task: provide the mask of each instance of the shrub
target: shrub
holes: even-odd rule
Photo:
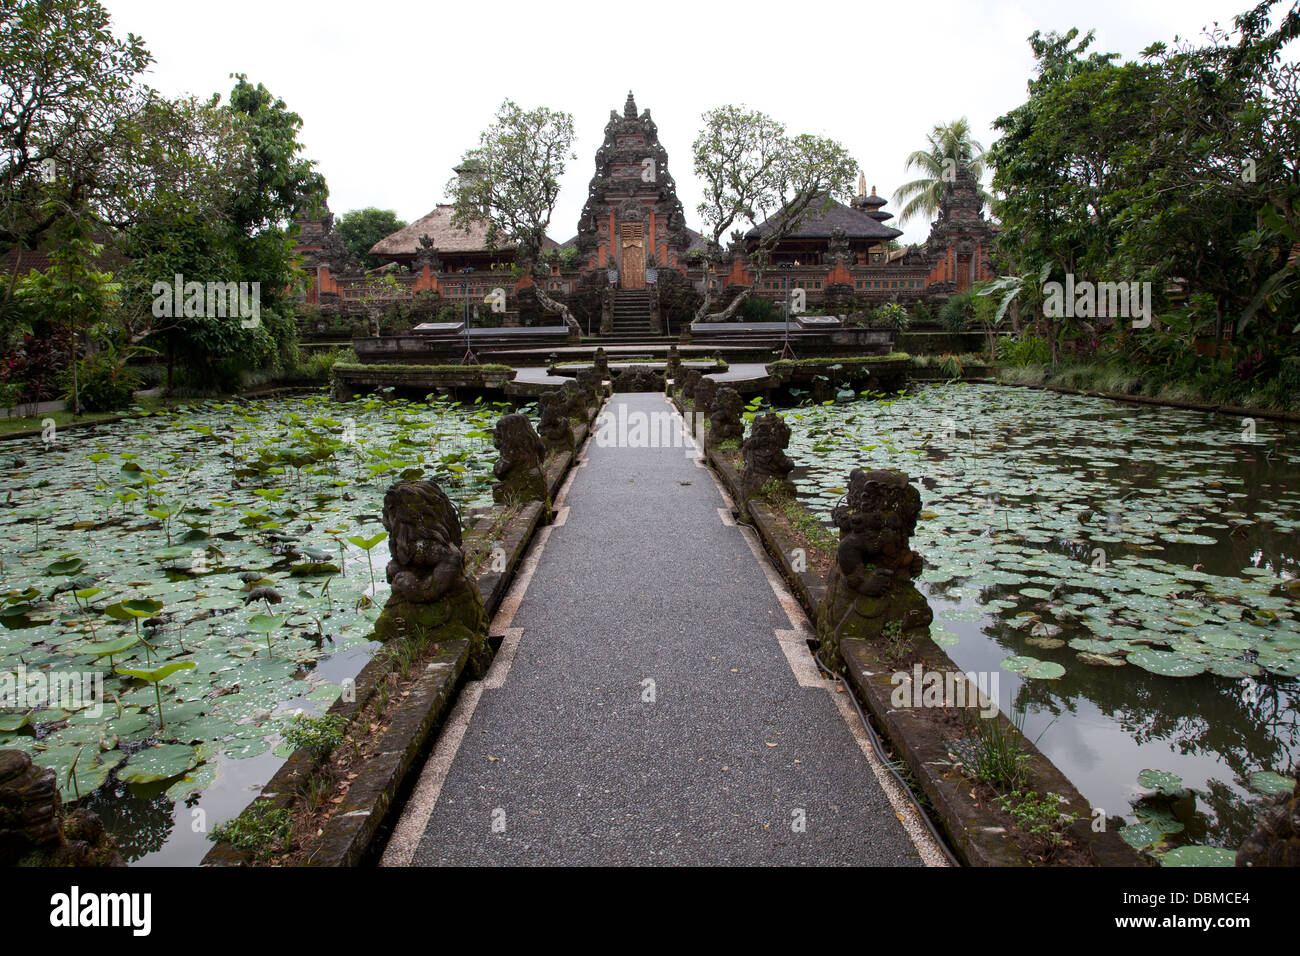
[[[997,358],[1002,362],[1013,367],[1024,367],[1032,365],[1040,365],[1049,363],[1051,358],[1050,348],[1046,339],[1039,337],[1026,330],[1018,337],[1005,336],[999,339],[996,344]]]
[[[141,379],[135,372],[127,367],[117,350],[111,348],[85,357],[76,363],[75,391],[84,410],[90,412],[109,412],[124,408],[131,404],[133,391],[141,386]],[[70,402],[74,399],[74,381],[72,373],[66,370],[60,376],[64,400]]]
[[[314,718],[299,714],[281,731],[285,741],[295,748],[305,748],[317,759],[326,757],[342,742],[347,723],[341,716],[329,714]]]
[[[215,827],[207,838],[213,842],[226,842],[260,860],[267,860],[278,850],[286,850],[290,848],[293,830],[292,813],[287,809],[275,809],[268,801],[261,801],[248,808],[238,816]]]
[[[887,303],[880,306],[874,311],[870,323],[872,327],[892,329],[900,333],[907,331],[910,325],[911,317],[904,306],[897,303]]]
[[[18,386],[18,403],[30,406],[27,414],[34,414],[36,403],[56,398],[58,393],[57,379],[60,371],[66,367],[69,339],[67,330],[54,330],[46,334],[24,335],[18,345],[0,360],[0,381]]]
[[[940,322],[947,331],[957,333],[965,331],[974,315],[973,293],[967,291],[950,296],[944,303],[940,312]]]

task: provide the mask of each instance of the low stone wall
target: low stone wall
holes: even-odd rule
[[[336,363],[333,369],[334,398],[345,401],[360,392],[390,387],[424,391],[461,388],[478,389],[502,389],[514,378],[515,372],[512,368],[489,365],[365,365]]]

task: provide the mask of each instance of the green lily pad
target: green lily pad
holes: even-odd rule
[[[130,783],[144,784],[171,779],[189,771],[198,764],[198,755],[194,747],[180,744],[170,744],[145,749],[130,757],[118,774],[120,778]]]
[[[1189,677],[1204,673],[1208,665],[1206,661],[1194,659],[1185,654],[1147,649],[1131,652],[1127,657],[1128,662],[1157,675],[1172,677]]]
[[[1270,771],[1262,771],[1251,774],[1250,779],[1250,788],[1256,792],[1269,796],[1276,796],[1293,793],[1296,786],[1296,779],[1292,777],[1286,777]]]
[[[1236,854],[1233,850],[1197,845],[1190,845],[1176,848],[1165,853],[1161,858],[1161,866],[1168,867],[1231,867],[1235,865]]]

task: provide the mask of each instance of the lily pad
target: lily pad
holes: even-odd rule
[[[144,749],[130,758],[118,773],[118,777],[130,783],[142,784],[171,779],[189,771],[197,765],[199,757],[194,747],[180,744],[170,744]]]

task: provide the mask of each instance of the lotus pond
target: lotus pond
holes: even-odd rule
[[[854,466],[901,468],[920,483],[924,510],[912,545],[927,559],[920,582],[936,613],[931,637],[965,670],[999,673],[999,703],[1098,809],[1126,818],[1125,840],[1158,855],[1171,847],[1237,847],[1248,834],[1263,797],[1290,789],[1300,745],[1295,706],[1300,672],[1300,427],[989,385],[953,384],[923,387],[894,399],[789,409],[796,484],[805,503],[827,520]],[[1229,862],[1228,854],[1206,851],[1204,861]]]
[[[34,438],[0,443],[0,680],[25,695],[0,712],[0,748],[27,750],[37,764],[56,770],[63,799],[98,811],[127,860],[149,864],[195,865],[210,846],[204,832],[238,813],[291,752],[281,733],[293,713],[321,714],[379,647],[367,637],[384,601],[387,548],[381,517],[383,492],[397,478],[435,477],[462,510],[491,503],[491,426],[500,409],[368,398],[346,403],[315,397],[194,405],[55,435],[49,443]],[[52,683],[59,674],[81,681],[41,700],[40,679]]]

